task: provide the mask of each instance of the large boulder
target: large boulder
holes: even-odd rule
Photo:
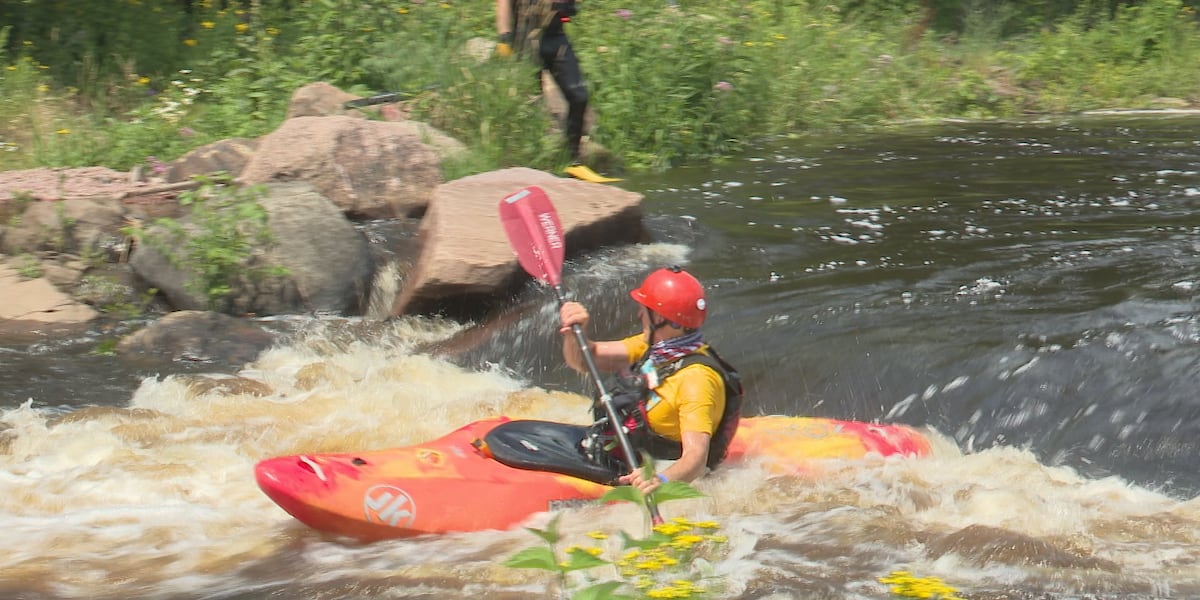
[[[360,314],[369,295],[374,268],[367,240],[337,208],[334,204],[310,186],[303,184],[270,185],[270,194],[261,202],[268,212],[270,228],[276,242],[268,254],[268,261],[286,268],[305,309],[343,314]],[[277,312],[287,312],[289,307],[281,306]]]
[[[444,158],[462,151],[462,144],[427,125],[412,121],[389,122],[365,120],[344,116],[300,117],[286,120],[277,130],[260,138],[258,149],[240,174],[239,181],[249,184],[301,180],[309,183],[353,218],[376,218],[418,216],[423,212],[436,186],[442,183],[441,162]]]
[[[519,265],[500,221],[498,207],[502,198],[527,186],[536,185],[544,189],[556,207],[565,234],[567,253],[574,255],[604,246],[637,242],[643,240],[641,194],[614,187],[558,177],[545,172],[526,168],[512,168],[467,177],[437,186],[418,232],[420,246],[417,261],[405,279],[392,307],[392,315],[435,312],[455,316],[474,316],[508,298],[517,285],[529,279]]]
[[[232,294],[220,308],[231,313],[277,314],[314,311],[341,314],[360,313],[369,291],[373,269],[366,240],[331,202],[306,183],[267,184],[265,196],[257,201],[268,214],[268,226],[273,242],[256,253],[249,268],[283,267],[287,274],[256,279],[247,277],[237,282]],[[178,252],[170,260],[160,248],[162,242],[171,243],[162,228],[152,228],[146,233],[160,242],[138,245],[129,262],[137,274],[164,294],[173,308],[181,310],[203,310],[209,308],[207,299],[189,286],[192,275],[180,266],[187,263],[186,254]],[[194,234],[199,230],[187,217],[180,219],[186,231]]]

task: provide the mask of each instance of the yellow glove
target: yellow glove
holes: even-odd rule
[[[495,54],[502,57],[510,57],[513,52],[512,48],[513,36],[513,32],[506,32],[499,35],[498,42],[495,50]]]

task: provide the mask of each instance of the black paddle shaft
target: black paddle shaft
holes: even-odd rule
[[[613,404],[611,396],[606,389],[589,347],[585,334],[579,324],[574,324],[572,328],[586,365],[597,387],[601,403],[616,435],[619,444],[632,471],[636,471],[641,468],[639,458],[636,454]],[[664,522],[656,505],[648,495],[645,503],[651,515],[652,523],[657,524]],[[553,288],[557,297],[560,309],[565,303],[566,299],[562,284],[554,284]]]

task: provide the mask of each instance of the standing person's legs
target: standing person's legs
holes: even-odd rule
[[[584,123],[584,117],[588,100],[588,90],[580,69],[577,58],[566,35],[556,35],[542,38],[540,47],[543,63],[550,72],[565,98],[568,106],[565,128],[567,148],[573,162],[578,162],[580,158],[580,146]]]

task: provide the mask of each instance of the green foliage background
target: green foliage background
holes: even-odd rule
[[[907,120],[952,117],[981,118],[1114,107],[1197,106],[1200,100],[1200,38],[1194,1],[1156,0],[1129,2],[1086,0],[678,0],[678,9],[664,1],[588,0],[567,30],[580,57],[598,119],[590,135],[628,168],[656,168],[722,157],[763,136],[868,127]],[[351,92],[406,91],[413,114],[463,141],[472,149],[465,161],[448,166],[449,177],[516,164],[555,170],[567,159],[539,102],[534,65],[520,60],[472,57],[468,40],[495,38],[491,1],[213,0],[0,0],[0,168],[100,165],[121,169],[174,158],[190,149],[221,138],[267,134],[280,123],[291,95],[302,84],[324,80]]]

